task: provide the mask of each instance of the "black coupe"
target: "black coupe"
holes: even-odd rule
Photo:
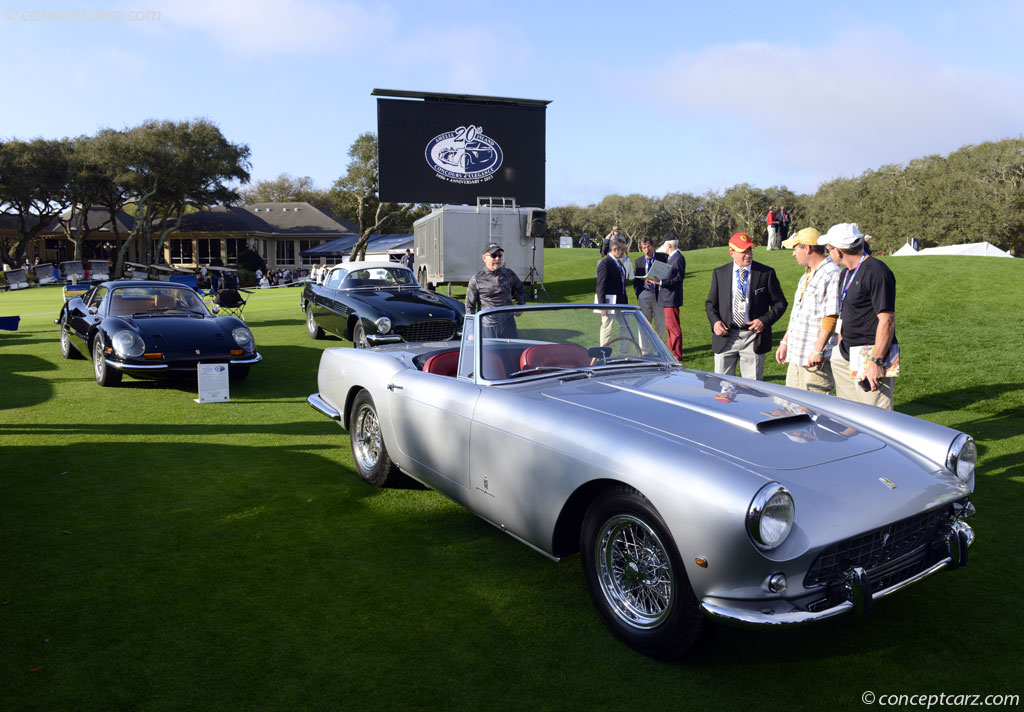
[[[300,305],[305,314],[308,332],[312,339],[321,339],[328,332],[349,340],[358,348],[398,342],[444,341],[460,337],[465,313],[464,305],[457,300],[422,289],[410,269],[396,263],[374,262],[349,262],[333,267],[320,283],[307,283],[302,293]]]
[[[60,347],[63,358],[77,358],[85,354],[91,355],[96,379],[100,386],[118,385],[124,372],[140,378],[154,378],[196,372],[198,363],[228,364],[230,376],[237,379],[247,377],[250,366],[261,361],[252,333],[242,320],[231,316],[215,316],[193,288],[171,282],[126,280],[105,282],[95,286],[84,295],[70,299],[64,306],[56,322],[60,327]]]

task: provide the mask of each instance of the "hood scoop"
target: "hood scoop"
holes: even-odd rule
[[[799,414],[786,417],[779,417],[757,423],[756,427],[759,433],[765,434],[776,432],[783,432],[810,427],[814,422],[810,416],[806,414]]]

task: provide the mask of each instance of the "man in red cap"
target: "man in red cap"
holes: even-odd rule
[[[740,376],[763,381],[764,355],[772,349],[772,326],[786,311],[788,304],[774,270],[752,260],[754,245],[746,233],[734,233],[729,242],[731,262],[713,270],[711,286],[706,303],[706,311],[712,330],[712,345],[715,356],[715,373],[735,376],[737,360],[740,366]]]

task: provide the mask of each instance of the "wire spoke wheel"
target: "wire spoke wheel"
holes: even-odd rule
[[[354,453],[362,467],[367,471],[375,469],[379,461],[383,445],[379,422],[373,408],[364,404],[359,409],[356,416],[356,425],[353,435]]]
[[[672,611],[676,588],[671,560],[665,547],[658,536],[650,526],[639,518],[629,514],[621,514],[608,519],[599,531],[599,544],[595,551],[598,580],[603,594],[610,608],[626,623],[639,629],[650,629],[662,624]]]

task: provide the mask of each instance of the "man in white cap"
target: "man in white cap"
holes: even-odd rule
[[[806,227],[781,243],[783,248],[792,248],[794,259],[806,270],[798,283],[787,329],[776,351],[776,362],[788,365],[786,386],[832,395],[834,387],[830,358],[836,341],[835,332],[838,315],[838,287],[840,270],[825,253],[827,248],[818,245],[819,231],[812,227]]]
[[[831,258],[838,266],[847,268],[839,284],[839,348],[832,352],[832,366],[837,395],[842,398],[893,410],[894,377],[885,374],[898,368],[898,347],[895,334],[895,308],[896,284],[894,275],[885,263],[868,255],[865,250],[863,236],[856,223],[841,223],[831,227],[827,233],[818,239],[818,244],[827,246]]]

